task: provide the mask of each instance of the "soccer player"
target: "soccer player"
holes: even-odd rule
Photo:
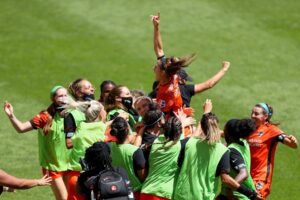
[[[111,90],[115,88],[116,86],[116,84],[111,80],[107,80],[103,81],[100,85],[100,97],[98,101],[104,105],[105,103],[105,101],[107,97]]]
[[[180,137],[182,133],[182,125],[180,121],[177,117],[170,117],[167,121],[163,127],[160,134],[156,140],[152,143],[149,159],[149,172],[147,177],[143,185],[141,193],[141,200],[164,200],[171,199],[173,195],[174,186],[175,182],[175,178],[178,172],[180,159],[180,152],[185,146],[186,142],[188,138],[183,142],[179,142]],[[162,118],[162,112],[161,115]]]
[[[297,148],[298,142],[296,138],[292,135],[287,135],[281,130],[276,126],[280,125],[271,121],[271,116],[272,118],[274,112],[272,107],[266,103],[258,103],[252,108],[251,118],[255,120],[256,124],[256,131],[247,138],[248,142],[250,146],[251,158],[251,175],[255,184],[256,189],[261,195],[265,200],[270,193],[274,165],[274,161],[275,153],[278,142],[280,142],[291,148]]]
[[[136,99],[134,103],[134,107],[138,114],[143,118],[145,114],[149,111],[149,105],[153,103],[152,99],[148,97],[144,96],[141,96]]]
[[[157,58],[157,62],[154,68],[155,78],[159,82],[157,90],[156,100],[161,110],[166,114],[167,118],[173,115],[173,111],[176,112],[181,108],[182,108],[183,104],[179,87],[179,78],[177,73],[181,68],[186,67],[192,62],[194,58],[194,54],[186,56],[182,58],[172,57],[166,57],[164,54],[161,37],[160,35],[159,24],[160,20],[159,15],[155,16],[152,16],[152,20],[154,28],[154,50]]]
[[[246,140],[249,135],[255,131],[256,127],[255,121],[251,119],[231,119],[225,124],[224,131],[224,136],[228,147],[230,151],[230,165],[231,167],[230,176],[236,180],[240,184],[241,184],[255,192],[255,187],[252,179],[250,175],[250,152],[249,145]],[[225,185],[222,188],[221,195],[217,198],[220,200],[225,200],[234,198],[242,200],[248,200],[248,197],[238,192],[233,190]]]
[[[70,93],[74,98],[77,101],[87,101],[94,100],[94,88],[92,84],[86,79],[79,78],[71,83],[70,84],[68,88]],[[76,129],[80,122],[85,121],[85,114],[80,111],[75,109],[70,112],[67,113],[64,118],[64,131],[66,139],[66,144],[67,148],[72,148],[72,139],[71,139],[76,131]]]
[[[112,197],[115,199],[119,199],[134,200],[134,199],[130,182],[128,178],[127,172],[122,168],[118,167],[113,167],[112,164],[111,152],[110,148],[108,144],[103,142],[96,142],[90,147],[86,150],[84,159],[82,163],[84,163],[83,165],[84,171],[80,175],[78,179],[77,186],[77,191],[81,193],[85,194],[85,200],[95,199],[101,195],[101,192],[107,192],[114,189],[114,187],[108,188],[104,191],[100,191],[100,187],[107,187],[107,185],[103,186],[103,184],[97,184],[101,181],[99,175],[104,173],[101,172],[111,172],[113,171],[121,175],[122,179],[117,181],[117,186],[120,181],[125,181],[128,192],[127,199],[118,191],[125,189],[121,187],[116,189],[119,195],[115,191],[112,192],[114,196]],[[113,178],[104,182],[109,183],[113,183],[116,179],[115,175]],[[124,197],[122,198],[118,197],[121,195]],[[95,180],[96,177],[96,182],[90,180]]]
[[[133,107],[133,98],[131,94],[129,89],[125,86],[116,86],[109,94],[106,100],[105,104],[105,108],[107,112],[107,118],[106,116],[107,121],[111,121],[112,120],[121,114],[128,117],[128,122],[132,132],[134,129],[136,124],[139,120],[139,116],[138,114]]]
[[[180,171],[174,191],[174,197],[171,199],[180,200],[187,200],[191,199],[204,200],[214,200],[220,192],[220,186],[221,182],[225,185],[227,185],[252,199],[260,199],[255,192],[240,184],[231,177],[229,176],[230,170],[230,164],[229,160],[230,156],[228,149],[220,141],[220,135],[217,116],[211,112],[212,108],[212,104],[210,100],[206,100],[204,104],[204,113],[201,119],[201,123],[202,133],[201,138],[195,138],[191,137],[186,144],[185,149],[183,162]]]
[[[145,159],[142,150],[135,146],[130,143],[129,132],[130,128],[127,122],[124,118],[120,117],[116,117],[113,121],[111,125],[111,129],[110,134],[116,137],[118,141],[110,143],[111,149],[112,165],[115,167],[120,167],[124,168],[127,172],[131,183],[133,188],[135,199],[139,199],[140,193],[142,186],[142,182],[144,181],[146,174]]]
[[[9,119],[14,127],[18,133],[24,133],[36,129],[38,130],[38,137],[39,157],[40,165],[42,168],[43,174],[50,176],[53,180],[51,183],[51,187],[55,196],[57,200],[67,199],[67,191],[66,187],[67,177],[67,171],[69,159],[69,152],[66,147],[65,143],[65,139],[63,131],[64,123],[64,110],[60,107],[66,104],[67,98],[67,91],[64,87],[60,86],[54,86],[50,93],[50,96],[52,103],[46,110],[42,111],[37,115],[30,120],[25,122],[21,122],[14,114],[13,106],[9,102],[5,102],[4,106],[4,110]]]
[[[70,108],[67,107],[67,109],[73,108],[82,111],[85,115],[86,121],[80,122],[72,139],[72,147],[70,155],[70,163],[68,169],[69,169],[68,178],[68,200],[78,200],[83,199],[83,196],[78,194],[76,191],[76,186],[77,180],[81,170],[80,159],[84,157],[85,151],[90,146],[94,143],[98,141],[103,141],[105,136],[104,134],[106,129],[106,125],[102,121],[100,118],[100,112],[105,112],[102,104],[94,100],[89,101],[81,102],[74,103],[77,105],[70,105]]]
[[[190,106],[191,97],[197,93],[200,93],[215,86],[221,79],[229,68],[231,63],[226,61],[223,62],[221,70],[212,77],[204,82],[193,85],[187,85],[186,81],[191,79],[183,68],[188,66],[194,59],[194,55],[190,55],[182,58],[173,57],[167,58],[164,53],[162,41],[159,28],[160,18],[159,12],[157,16],[152,16],[152,20],[154,28],[154,50],[157,57],[157,63],[154,68],[155,73],[157,82],[153,89],[154,91],[148,95],[152,98],[157,98],[157,101],[163,112],[169,114],[173,111],[177,112],[177,110],[183,106],[188,107]],[[191,113],[191,109],[185,109],[185,114],[190,115]]]

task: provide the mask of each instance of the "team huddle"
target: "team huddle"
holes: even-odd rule
[[[194,118],[194,110],[190,106],[191,98],[195,95],[213,87],[218,83],[230,68],[230,62],[224,61],[220,70],[213,76],[204,82],[196,84],[186,84],[192,79],[183,68],[187,67],[196,58],[194,54],[181,57],[166,57],[164,53],[159,24],[160,18],[159,14],[151,17],[154,30],[154,51],[158,60],[153,68],[156,80],[153,84],[153,91],[146,96],[143,91],[131,90],[125,86],[116,84],[110,80],[103,81],[100,86],[100,99],[95,101],[93,85],[86,79],[78,79],[69,84],[68,88],[58,85],[52,88],[50,92],[51,103],[48,108],[42,111],[31,119],[25,122],[20,121],[14,114],[13,105],[8,102],[4,102],[4,110],[10,121],[17,132],[23,133],[36,129],[38,133],[38,143],[39,161],[44,177],[36,182],[30,182],[28,187],[50,184],[56,200],[115,199],[164,200],[171,199],[179,200],[186,199],[220,200],[233,199],[266,199],[270,192],[273,172],[276,147],[279,142],[293,148],[297,148],[298,142],[294,136],[285,134],[271,119],[273,115],[273,108],[266,103],[258,103],[254,105],[250,118],[228,120],[225,125],[223,131],[219,126],[218,116],[213,112],[213,102],[208,98],[203,104],[203,113],[198,124]],[[17,180],[12,184],[8,184],[10,177],[7,182],[1,180],[2,173],[0,170],[0,185],[19,188]],[[221,143],[223,137],[226,144]]]

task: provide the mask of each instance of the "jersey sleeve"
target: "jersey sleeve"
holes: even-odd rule
[[[232,169],[233,169],[237,172],[239,172],[241,168],[242,169],[246,167],[244,160],[241,154],[240,153],[240,152],[233,148],[229,148],[230,150],[230,164]]]
[[[45,126],[47,122],[49,117],[47,113],[45,112],[40,112],[39,114],[33,117],[30,121],[31,124],[34,129],[43,128]]]
[[[270,137],[268,138],[277,138],[279,135],[285,133],[283,131],[276,126],[275,125],[271,125],[269,128],[268,132],[270,133],[268,133]]]
[[[71,138],[74,134],[76,130],[76,125],[73,115],[69,114],[64,118],[64,131],[66,138]]]
[[[185,150],[186,143],[188,142],[189,138],[184,138],[186,139],[180,140],[181,145],[181,149],[178,157],[177,164],[180,169],[182,165],[184,160]]]
[[[148,98],[149,97],[153,99],[156,98],[157,93],[157,89],[159,82],[160,81],[155,81],[152,86],[152,91],[148,94]]]
[[[141,149],[138,149],[134,152],[133,157],[133,162],[134,170],[137,171],[145,168],[145,165],[146,161],[144,157],[144,155]]]
[[[223,155],[221,159],[218,164],[216,172],[216,176],[220,176],[221,173],[225,173],[229,174],[230,170],[230,152],[228,151],[226,151]]]
[[[195,85],[187,85],[185,86],[187,91],[189,92],[190,96],[194,96],[195,94]]]
[[[279,134],[276,138],[277,141],[283,143],[286,136],[287,138],[287,135],[283,134]]]

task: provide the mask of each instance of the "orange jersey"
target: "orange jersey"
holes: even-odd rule
[[[275,151],[278,143],[277,136],[283,133],[279,128],[274,125],[268,124],[264,124],[259,127],[254,133],[249,136],[248,141],[250,147],[251,157],[251,168],[250,172],[253,180],[259,180],[271,183],[272,179],[273,170],[274,164]]]
[[[170,113],[172,111],[177,112],[177,110],[181,108],[183,104],[180,91],[178,80],[178,76],[177,75],[173,75],[168,83],[161,85],[163,84],[159,84],[158,86],[157,95],[157,102],[161,110],[166,113]]]

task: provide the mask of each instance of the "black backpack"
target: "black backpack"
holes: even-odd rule
[[[108,169],[110,170],[105,170],[100,172],[98,175],[88,178],[85,182],[86,187],[90,189],[91,191],[91,200],[100,200],[104,199],[111,200],[128,200],[129,198],[130,193],[129,186],[129,181],[124,180],[124,179],[121,175],[121,174],[116,171],[112,170]]]

